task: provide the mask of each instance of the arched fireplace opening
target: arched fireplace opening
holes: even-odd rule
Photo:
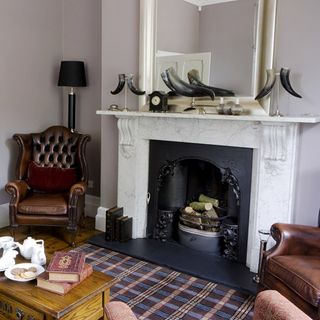
[[[149,190],[151,196],[148,211],[147,237],[163,241],[174,241],[193,249],[245,263],[246,258],[251,177],[252,150],[250,149],[193,144],[158,141],[150,141]]]

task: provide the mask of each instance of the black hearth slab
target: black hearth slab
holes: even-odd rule
[[[121,242],[105,241],[104,234],[100,234],[89,239],[89,243],[125,254],[134,257],[182,272],[211,281],[226,285],[235,289],[239,289],[254,294],[257,292],[257,286],[252,280],[254,273],[250,272],[248,268],[243,265],[229,261],[219,257],[202,253],[173,242],[162,242],[150,239],[136,239],[125,242]]]

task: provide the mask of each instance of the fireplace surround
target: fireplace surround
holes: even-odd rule
[[[100,110],[96,113],[105,116],[116,116],[119,133],[118,152],[118,182],[117,205],[123,207],[126,215],[133,217],[133,238],[146,238],[148,204],[149,150],[150,140],[170,141],[187,143],[248,148],[253,150],[248,230],[246,264],[253,273],[257,271],[259,252],[259,229],[269,229],[274,222],[292,222],[295,193],[295,181],[297,161],[297,152],[299,144],[299,129],[300,123],[315,123],[320,120],[315,117],[275,117],[254,115],[230,116],[211,114],[158,113],[138,111],[134,112],[109,111]],[[96,228],[104,231],[104,219],[106,207],[100,206],[96,218]],[[108,144],[108,137],[102,132],[102,144]]]

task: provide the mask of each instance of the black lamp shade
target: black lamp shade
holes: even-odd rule
[[[86,77],[85,73],[84,62],[80,61],[62,61],[61,63],[59,75],[58,86],[77,87],[84,87],[87,85],[86,82]]]

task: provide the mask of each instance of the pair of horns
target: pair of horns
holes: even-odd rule
[[[274,69],[268,69],[267,71],[266,69],[267,75],[267,79],[265,85],[255,98],[257,100],[258,100],[268,95],[272,90],[276,82],[276,77],[277,75]],[[291,85],[289,75],[290,77],[290,69],[282,68],[281,67],[280,74],[280,81],[284,89],[290,94],[298,98],[302,98],[302,96],[295,91]]]
[[[162,72],[161,76],[163,80],[169,89],[178,94],[183,96],[194,97],[198,97],[209,96],[213,101],[216,95],[221,96],[234,96],[233,92],[229,90],[215,87],[208,86],[201,82],[198,69],[193,69],[187,73],[188,77],[189,83],[184,81],[176,74],[175,70],[171,67]]]
[[[121,92],[124,87],[126,81],[129,88],[133,93],[137,95],[141,95],[145,94],[145,91],[142,91],[136,88],[133,84],[133,79],[134,75],[132,74],[127,74],[129,75],[123,74],[119,74],[118,77],[118,84],[115,90],[111,91],[111,94],[115,95]]]

